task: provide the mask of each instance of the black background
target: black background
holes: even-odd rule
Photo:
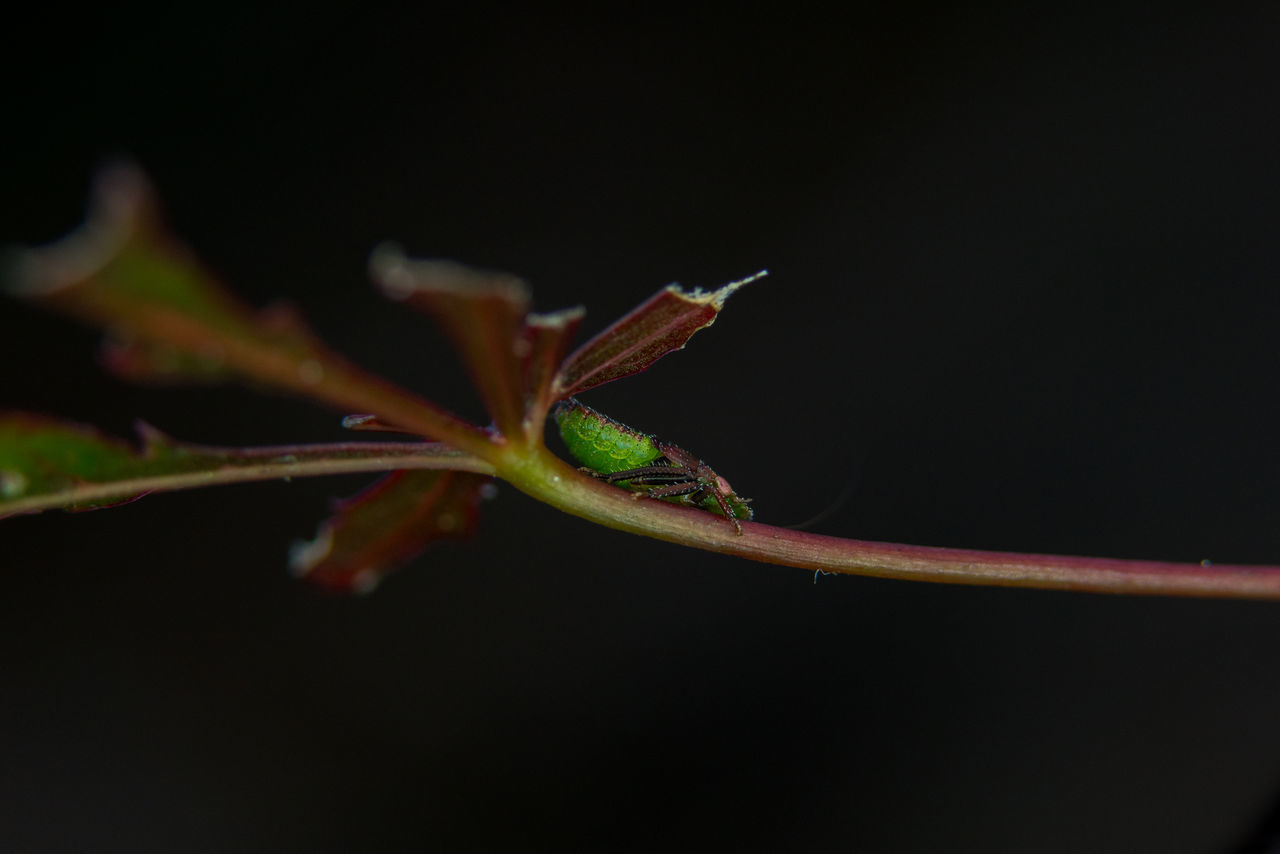
[[[588,403],[699,452],[755,501],[760,520],[788,525],[828,511],[816,531],[868,539],[966,547],[1221,562],[1280,562],[1276,321],[1280,320],[1280,6],[1263,2],[1214,6],[885,5],[810,19],[795,6],[565,14],[496,7],[397,16],[356,12],[52,15],[6,36],[32,56],[7,72],[2,240],[43,242],[75,225],[95,166],[125,154],[150,171],[176,229],[249,301],[290,298],[342,352],[474,418],[481,417],[453,355],[427,320],[382,301],[366,282],[367,253],[379,240],[527,276],[543,311],[583,302],[590,334],[670,280],[709,288],[767,266],[773,275],[736,294],[716,326],[646,374],[590,393]],[[745,851],[1206,852],[1245,850],[1280,789],[1280,605],[991,590],[831,577],[728,559],[598,529],[502,488],[473,543],[438,547],[365,599],[324,597],[285,575],[285,553],[358,478],[244,486],[157,497],[105,513],[14,518],[0,525],[0,850],[19,851],[661,850],[692,845]],[[227,445],[341,439],[335,413],[238,389],[156,390],[117,384],[94,366],[94,334],[12,302],[0,305],[2,405],[58,413],[125,435],[138,416],[183,439]]]

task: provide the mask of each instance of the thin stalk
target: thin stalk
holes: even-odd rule
[[[933,582],[1144,595],[1280,599],[1280,566],[1186,563],[1013,553],[879,543],[819,535],[745,521],[740,535],[727,520],[701,510],[651,500],[591,478],[562,461],[543,446],[491,445],[494,463],[437,443],[405,443],[352,442],[238,449],[183,445],[182,471],[136,476],[104,483],[81,483],[55,493],[6,500],[5,516],[161,492],[227,484],[335,474],[377,472],[410,469],[451,469],[501,477],[523,492],[568,513],[605,526],[682,545],[763,562],[816,571]]]
[[[151,309],[139,313],[134,325],[156,329],[156,339],[185,345],[191,352],[215,352],[221,361],[249,379],[308,398],[318,400],[346,413],[374,413],[387,423],[428,438],[446,442],[459,449],[481,456],[490,454],[493,441],[489,434],[425,399],[358,367],[330,351],[318,347],[304,358],[254,339],[226,337],[200,323],[166,309]]]
[[[1168,562],[1012,553],[878,543],[819,535],[756,523],[743,523],[741,536],[727,520],[700,510],[637,498],[639,494],[612,487],[577,471],[542,447],[533,451],[507,454],[498,464],[498,473],[521,490],[564,511],[613,528],[705,550],[814,571],[947,583],[1004,586],[1120,594],[1270,599],[1280,599],[1280,567]]]

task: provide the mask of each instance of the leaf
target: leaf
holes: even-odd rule
[[[281,304],[258,312],[232,296],[189,250],[163,228],[155,195],[144,175],[136,167],[120,166],[103,171],[96,180],[90,214],[84,226],[49,246],[16,251],[4,270],[9,292],[107,330],[106,362],[115,372],[132,380],[186,381],[233,378],[318,400],[344,412],[371,412],[411,433],[448,442],[460,449],[483,455],[491,444],[485,431],[380,377],[363,372],[326,347],[294,310]]]
[[[386,243],[375,250],[370,262],[371,274],[386,295],[431,313],[453,340],[496,427],[507,438],[521,435],[525,407],[522,332],[529,303],[528,288],[522,280],[507,274],[477,270],[451,261],[409,259],[399,248]]]
[[[399,471],[388,475],[360,493],[338,505],[334,516],[322,523],[314,541],[295,545],[289,561],[294,573],[322,587],[342,592],[363,593],[371,591],[386,575],[436,541],[464,539],[475,531],[479,504],[490,487],[491,477],[468,472],[450,471]]]
[[[87,510],[117,505],[150,493],[232,483],[354,472],[383,472],[397,468],[466,470],[486,476],[493,470],[487,463],[438,443],[344,443],[254,448],[221,448],[177,442],[146,425],[140,425],[141,447],[137,448],[73,422],[24,413],[0,413],[0,517],[52,509]]]
[[[553,384],[559,368],[586,311],[581,306],[548,314],[530,314],[526,319],[523,340],[526,407],[525,431],[529,438],[542,435],[544,421],[554,399]]]
[[[706,294],[698,290],[686,294],[678,285],[669,285],[584,344],[564,361],[554,385],[554,400],[564,399],[600,385],[644,371],[656,361],[669,353],[683,348],[692,335],[714,322],[728,297],[743,285],[767,275],[767,271],[760,272]]]
[[[107,329],[111,337],[108,361],[137,379],[205,379],[230,373],[225,351],[230,342],[268,343],[304,359],[308,341],[291,329],[283,334],[256,319],[251,309],[222,289],[188,249],[172,238],[162,226],[154,193],[139,169],[121,165],[103,171],[95,183],[91,212],[84,226],[51,246],[20,252],[7,272],[11,292]]]
[[[142,492],[124,485],[129,481],[138,479],[165,467],[162,462],[148,458],[125,443],[109,438],[90,428],[32,414],[8,413],[0,416],[0,516],[11,515],[34,500],[58,496],[66,510],[88,510],[123,503],[140,497]],[[92,484],[114,486],[110,492],[76,498],[76,488]]]

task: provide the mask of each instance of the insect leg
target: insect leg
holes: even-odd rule
[[[743,534],[740,522],[732,511],[727,502],[724,495],[717,489],[711,489],[704,487],[704,492],[709,492],[714,497],[721,509],[723,514],[734,526],[738,535]]]
[[[648,490],[645,494],[651,498],[664,498],[688,495],[702,491],[703,487],[695,481],[684,481],[676,483],[672,483],[664,486],[656,486]]]
[[[640,478],[640,482],[663,482],[675,479],[684,479],[688,476],[680,470],[669,466],[649,466],[612,473],[599,471],[586,466],[581,466],[576,470],[612,484],[624,480],[636,480]]]
[[[735,516],[721,493],[709,485],[695,481],[689,481],[651,488],[644,494],[648,497],[657,499],[673,497],[688,496],[688,502],[695,505],[700,505],[702,501],[709,497],[714,497],[719,505],[725,518],[735,527],[737,534],[742,535],[741,524]]]
[[[596,476],[610,483],[626,480],[639,484],[658,483],[687,480],[690,474],[682,468],[666,465],[653,465],[606,474],[596,473]]]

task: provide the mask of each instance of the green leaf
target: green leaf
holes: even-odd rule
[[[399,469],[455,469],[488,477],[493,469],[485,462],[438,443],[344,443],[254,448],[221,448],[177,442],[145,425],[140,426],[142,441],[139,449],[79,424],[27,413],[0,413],[0,517],[53,509],[90,510],[130,501],[149,493],[233,483],[356,472],[383,472]]]
[[[692,335],[713,323],[730,295],[743,285],[767,275],[767,271],[760,272],[706,294],[698,290],[686,294],[678,285],[667,286],[590,340],[566,359],[555,382],[554,400],[564,399],[600,385],[644,371],[656,361],[669,353],[683,348]]]
[[[338,506],[334,516],[322,523],[314,541],[296,545],[289,560],[294,573],[324,588],[349,593],[368,593],[389,573],[437,541],[468,538],[475,530],[479,504],[488,489],[491,478],[474,473],[454,471],[396,471]]]
[[[39,499],[55,497],[69,510],[85,510],[122,503],[140,497],[141,493],[122,485],[155,472],[164,466],[118,440],[111,439],[90,428],[25,413],[0,414],[0,516],[23,511],[5,508],[23,506]],[[85,485],[121,484],[115,491],[76,499]]]

